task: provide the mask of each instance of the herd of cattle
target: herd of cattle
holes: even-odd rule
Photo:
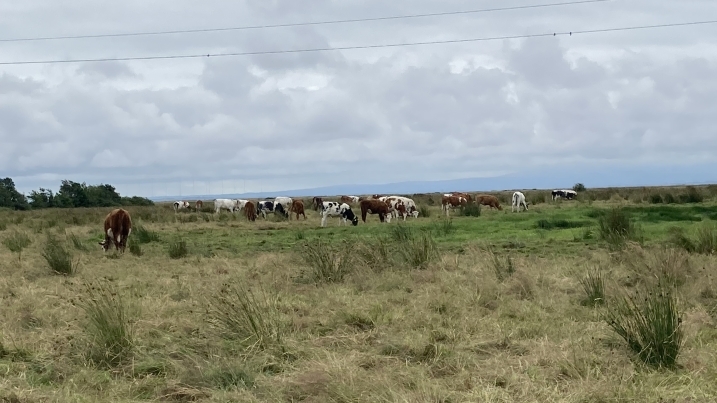
[[[321,226],[325,228],[328,217],[339,217],[339,225],[346,224],[358,225],[359,218],[353,211],[351,205],[359,204],[362,219],[365,223],[367,214],[378,215],[380,222],[390,222],[393,217],[397,218],[402,217],[404,221],[409,217],[418,218],[419,211],[414,200],[409,197],[373,195],[369,197],[341,196],[338,201],[325,201],[320,197],[312,197],[312,208],[321,215]],[[267,200],[254,202],[242,199],[214,199],[214,211],[216,215],[225,209],[232,213],[243,210],[246,218],[250,221],[255,221],[260,214],[265,220],[268,213],[279,214],[290,219],[293,212],[298,220],[301,215],[306,219],[303,200],[286,197],[277,197],[271,201]],[[105,239],[100,244],[105,252],[113,245],[119,251],[124,252],[132,225],[129,213],[123,209],[114,209],[106,216],[104,224]],[[474,203],[502,210],[499,199],[492,195],[478,195],[474,197],[467,193],[460,192],[444,193],[441,199],[441,209],[448,217],[451,210]],[[523,193],[516,190],[511,197],[511,211],[521,211],[521,207],[528,211],[528,204]],[[561,198],[572,200],[578,195],[574,190],[553,190],[551,194],[553,200]],[[182,209],[191,209],[191,204],[186,201],[174,201],[173,206],[175,213]],[[200,211],[204,203],[199,199],[194,204],[195,211]]]

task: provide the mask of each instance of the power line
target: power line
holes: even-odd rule
[[[232,27],[178,30],[125,33],[93,34],[84,35],[18,38],[0,39],[1,42],[41,41],[46,40],[81,39],[94,38],[121,37],[174,34],[195,33],[226,31],[261,29],[302,26],[335,24],[361,22],[380,21],[402,19],[469,14],[504,11],[552,7],[611,1],[613,0],[581,0],[566,2],[494,8],[458,11],[418,14],[352,19],[306,22],[263,25]]]
[[[219,53],[211,54],[197,54],[154,56],[120,57],[108,58],[31,61],[20,61],[0,62],[0,65],[56,64],[63,63],[98,62],[119,61],[135,61],[169,59],[206,58],[213,57],[283,54],[330,51],[400,47],[426,45],[492,41],[497,40],[532,38],[554,36],[571,36],[581,34],[601,33],[683,26],[713,24],[717,23],[717,20],[702,21],[636,26],[583,30],[559,32],[503,36],[432,41],[386,44],[345,46],[341,47],[310,48],[300,49]]]

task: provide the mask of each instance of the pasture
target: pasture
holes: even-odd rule
[[[319,228],[321,219],[305,197],[307,220],[270,218],[249,222],[240,213],[215,215],[210,201],[200,212],[173,210],[170,203],[147,207],[128,207],[134,225],[125,255],[101,251],[104,217],[112,208],[0,211],[0,402],[138,402],[142,401],[271,402],[704,402],[717,400],[717,296],[715,247],[717,243],[717,203],[709,193],[700,203],[649,204],[650,190],[643,199],[612,197],[552,202],[542,194],[527,192],[530,210],[511,214],[509,196],[501,195],[503,211],[481,208],[479,216],[444,215],[431,195],[414,196],[422,212],[420,217],[381,223],[374,214],[355,226],[338,226],[339,218],[329,218],[327,227]],[[667,358],[660,367],[635,350],[609,325],[623,295],[638,295],[637,301],[652,300],[649,291],[660,290],[675,299],[681,337],[674,366]]]

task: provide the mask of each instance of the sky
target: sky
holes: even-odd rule
[[[374,21],[178,34],[22,41],[8,39],[240,27],[451,12],[566,2],[571,0],[438,1],[316,0],[307,3],[290,0],[189,1],[185,0],[129,0],[121,2],[30,0],[0,3],[0,177],[11,177],[21,193],[42,187],[58,190],[61,180],[114,185],[122,195],[156,196],[279,191],[323,186],[485,178],[588,167],[581,182],[605,181],[604,172],[638,170],[646,183],[656,183],[673,166],[686,182],[711,170],[717,180],[717,131],[714,118],[717,92],[717,24],[410,46],[176,59],[3,65],[12,62],[279,51],[500,37],[713,20],[717,20],[716,0],[616,0],[559,6]],[[531,187],[534,175],[526,175],[525,188]]]

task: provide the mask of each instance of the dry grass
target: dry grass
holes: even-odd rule
[[[0,233],[1,241],[23,230],[31,240],[19,262],[16,253],[0,247],[0,401],[37,402],[83,401],[410,402],[503,402],[714,401],[717,394],[716,330],[717,285],[713,280],[717,256],[662,248],[658,244],[667,240],[667,226],[645,226],[646,237],[656,242],[612,252],[597,241],[575,240],[573,227],[538,233],[536,220],[580,208],[568,203],[544,204],[520,214],[484,210],[480,217],[455,217],[446,225],[436,205],[430,219],[407,220],[405,229],[375,220],[355,227],[318,228],[318,214],[307,210],[308,220],[247,222],[243,217],[226,214],[191,220],[162,206],[130,211],[148,232],[139,254],[105,255],[99,248],[73,249],[74,262],[82,261],[82,269],[69,276],[52,276],[42,255],[47,233],[63,225],[85,246],[101,240],[103,209],[0,213],[8,228]],[[674,370],[653,371],[638,364],[627,343],[603,320],[604,306],[585,304],[586,294],[580,280],[590,267],[601,267],[606,301],[619,294],[617,290],[649,286],[652,273],[674,278],[684,334]],[[320,238],[326,251],[346,248],[347,267],[328,259],[342,274],[341,281],[302,281],[312,265],[302,259],[304,243],[315,245]],[[113,331],[91,333],[91,311],[80,307],[93,296],[84,284],[105,284],[97,298]],[[485,220],[491,228],[518,228],[498,241],[485,239],[487,232],[466,230],[469,220]],[[169,259],[167,247],[181,238],[191,252],[182,259]],[[109,365],[87,365],[92,346],[104,352]],[[57,220],[52,230],[37,223]]]

